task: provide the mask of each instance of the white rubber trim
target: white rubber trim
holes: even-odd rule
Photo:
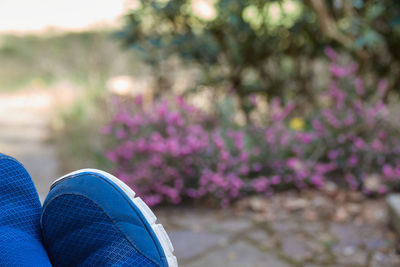
[[[135,197],[136,193],[128,186],[123,182],[113,175],[103,171],[95,169],[90,169],[88,168],[75,171],[65,175],[59,178],[52,183],[52,186],[71,176],[86,172],[99,174],[109,179],[121,189],[131,200],[140,210],[152,228],[158,239],[161,245],[168,262],[168,267],[178,267],[177,258],[173,254],[174,249],[169,237],[163,226],[160,224],[156,224],[157,217],[155,215],[143,200],[139,197]]]

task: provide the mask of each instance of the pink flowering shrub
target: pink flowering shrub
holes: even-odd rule
[[[103,129],[103,133],[114,136],[116,142],[115,147],[106,153],[106,157],[116,165],[115,174],[138,192],[149,205],[155,205],[162,202],[179,203],[184,198],[198,199],[213,196],[224,204],[228,204],[230,200],[238,198],[243,186],[242,175],[247,175],[248,156],[243,147],[243,133],[239,131],[228,130],[226,134],[214,126],[212,116],[207,116],[196,109],[185,104],[179,97],[175,109],[171,109],[169,105],[164,102],[155,106],[154,110],[144,110],[139,103],[127,106],[119,103],[119,109],[112,122]],[[228,142],[233,143],[233,147],[228,147]]]
[[[186,199],[199,200],[217,200],[224,206],[245,195],[252,194],[270,195],[277,191],[292,188],[302,189],[311,186],[320,189],[328,179],[355,190],[361,190],[365,193],[385,193],[391,183],[400,179],[400,143],[396,130],[391,128],[389,122],[389,111],[383,99],[387,83],[383,80],[377,85],[378,89],[373,96],[368,96],[362,80],[356,76],[357,65],[341,66],[334,51],[328,48],[325,52],[332,62],[330,68],[332,77],[329,90],[318,97],[324,100],[322,105],[308,114],[295,116],[297,111],[295,103],[282,104],[276,97],[269,102],[268,121],[263,125],[241,127],[232,123],[222,123],[221,117],[204,113],[188,105],[179,97],[175,103],[155,103],[152,109],[146,109],[142,106],[140,98],[136,99],[136,103],[117,102],[117,111],[111,123],[103,128],[103,133],[113,139],[111,149],[105,152],[106,157],[116,165],[114,173],[134,189],[150,206],[162,203],[179,203]]]
[[[312,125],[312,131],[317,135],[316,144],[320,149],[318,161],[332,164],[334,168],[329,176],[336,180],[343,180],[351,189],[361,189],[365,194],[376,193],[384,193],[388,190],[386,183],[400,178],[400,141],[397,129],[393,129],[391,125],[399,123],[390,123],[389,110],[384,100],[387,84],[385,80],[381,80],[377,86],[377,90],[367,97],[367,91],[362,80],[356,76],[357,65],[352,65],[345,67],[340,66],[335,52],[328,48],[326,52],[332,61],[330,69],[332,77],[329,91],[326,96],[329,102],[328,106],[323,107],[309,118]],[[369,177],[379,177],[380,181],[371,186]]]
[[[312,131],[295,131],[288,126],[288,117],[295,107],[294,103],[289,103],[283,107],[279,99],[273,99],[269,106],[270,120],[266,126],[252,131],[252,138],[254,142],[253,157],[257,162],[253,164],[253,176],[250,183],[253,190],[258,193],[272,194],[274,191],[291,187],[302,189],[310,185],[318,188],[323,186],[325,175],[334,169],[334,164],[321,162],[316,161],[311,155],[317,139],[317,134]]]

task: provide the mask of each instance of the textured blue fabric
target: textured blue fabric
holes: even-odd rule
[[[42,244],[41,236],[40,223],[41,206],[38,195],[29,174],[21,164],[13,158],[0,153],[0,266],[51,266],[45,250]]]
[[[142,215],[133,209],[129,200],[125,195],[121,193],[116,186],[100,178],[95,173],[77,175],[71,178],[64,179],[53,187],[45,201],[41,221],[44,241],[52,263],[57,266],[145,266],[166,266],[165,256],[160,253],[161,248],[159,243],[153,238],[144,224]]]
[[[135,266],[151,267],[156,265],[137,251],[127,240],[101,208],[96,204],[87,198],[80,195],[66,194],[58,197],[53,200],[47,205],[46,210],[42,218],[43,232],[52,263],[56,266]]]

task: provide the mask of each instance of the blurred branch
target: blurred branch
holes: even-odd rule
[[[306,2],[315,13],[319,22],[322,34],[324,34],[328,37],[338,42],[346,47],[350,47],[354,42],[352,38],[342,33],[338,28],[334,18],[330,13],[324,1],[318,0],[306,0]]]

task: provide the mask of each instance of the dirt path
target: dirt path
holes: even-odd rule
[[[53,108],[53,97],[50,90],[40,90],[31,89],[8,93],[0,93],[0,152],[14,156],[23,163],[30,173],[38,190],[41,201],[47,194],[51,181],[58,177],[59,163],[56,156],[56,150],[51,141],[49,127],[50,120]]]

